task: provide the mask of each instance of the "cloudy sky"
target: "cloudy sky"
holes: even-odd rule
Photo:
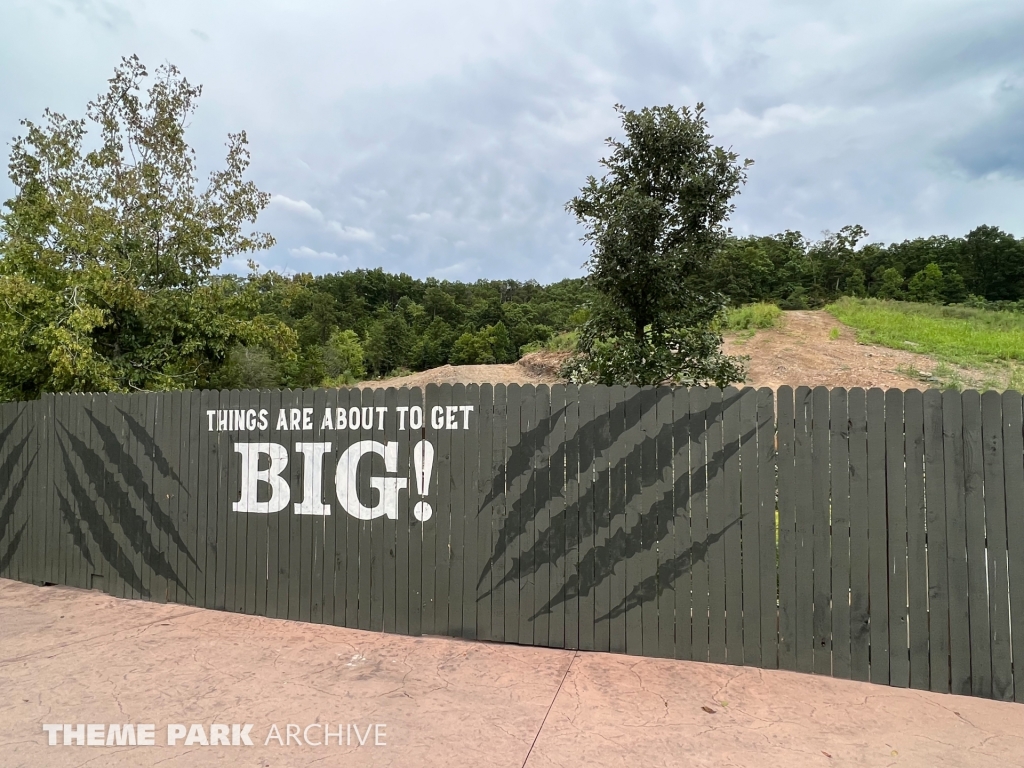
[[[288,2],[209,0],[3,0],[0,4],[0,137],[8,144],[22,117],[38,120],[46,106],[79,118],[124,55],[137,54],[150,67],[170,61],[205,89],[189,137],[206,169],[218,165],[227,131],[247,130],[253,157],[251,177],[274,198],[258,223],[279,242],[257,259],[267,269],[321,273],[368,266],[453,279],[504,278],[551,280],[580,275],[585,255],[579,228],[563,208],[605,152],[603,139],[619,130],[613,105],[705,104],[716,141],[755,161],[731,224],[737,235],[799,229],[811,238],[853,222],[867,227],[872,239],[885,242],[932,234],[960,235],[985,222],[1024,237],[1024,4],[1019,0],[664,0],[516,0],[405,0]],[[3,178],[0,199],[14,190]]]

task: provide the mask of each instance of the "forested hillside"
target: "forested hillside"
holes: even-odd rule
[[[816,242],[809,242],[798,232],[730,239],[714,259],[706,276],[707,286],[725,294],[733,305],[765,300],[777,303],[784,309],[817,308],[843,295],[909,300],[931,303],[995,303],[995,308],[1013,308],[1005,305],[1024,300],[1024,242],[994,226],[979,226],[963,237],[934,236],[888,245],[874,243],[862,244],[868,235],[860,226],[849,226]]]
[[[569,279],[547,286],[529,282],[483,280],[471,283],[419,279],[374,268],[321,276],[302,274],[288,278],[271,272],[249,278],[219,277],[253,299],[246,303],[256,315],[279,320],[294,332],[294,342],[278,347],[295,353],[284,355],[271,350],[236,348],[211,385],[227,387],[256,386],[314,386],[323,383],[339,384],[403,370],[419,371],[447,364],[507,363],[517,360],[525,350],[576,327],[586,316],[586,306],[592,295],[583,279]],[[706,287],[721,293],[732,306],[767,300],[787,309],[818,308],[842,295],[868,296],[934,303],[962,303],[1016,309],[1024,297],[1024,242],[994,227],[982,226],[960,238],[937,236],[888,245],[862,242],[867,234],[859,227],[847,227],[818,241],[809,241],[798,232],[730,239],[712,261],[706,276]]]
[[[379,268],[319,276],[303,274],[285,278],[273,272],[247,278],[221,277],[239,293],[248,295],[251,310],[266,319],[278,319],[294,333],[294,343],[273,350],[236,348],[212,385],[220,387],[265,386],[310,386],[345,383],[404,370],[419,371],[447,364],[513,363],[529,345],[540,344],[582,322],[581,308],[588,302],[589,290],[580,278],[543,286],[535,282],[481,280],[473,283],[415,279],[405,274],[392,275]]]

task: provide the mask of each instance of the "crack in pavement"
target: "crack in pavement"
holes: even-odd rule
[[[559,694],[572,668],[579,656],[579,651],[575,650],[573,655],[563,675],[548,707],[522,764],[522,768],[525,768],[535,747],[541,733],[553,708]]]
[[[0,659],[0,665],[9,664],[31,658],[40,654],[63,650],[77,644],[94,641],[112,635],[143,629],[162,622],[168,622],[207,610],[200,608],[171,616],[158,618],[152,621],[130,627],[119,628],[106,633],[70,641],[53,646],[42,648],[20,656]]]

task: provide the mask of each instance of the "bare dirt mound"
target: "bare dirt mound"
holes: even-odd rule
[[[919,389],[935,385],[927,380],[938,364],[934,359],[924,355],[858,343],[854,331],[825,311],[790,311],[784,313],[778,327],[758,331],[752,337],[741,334],[731,334],[726,337],[725,350],[728,354],[749,356],[747,386],[776,388],[782,385],[799,385],[810,386]],[[914,371],[920,372],[921,376],[913,376]]]
[[[926,355],[858,343],[854,331],[824,311],[790,311],[784,313],[777,327],[756,332],[727,334],[725,341],[726,354],[749,356],[747,385],[757,387],[808,386],[919,389],[941,384],[932,374],[940,364]],[[362,381],[358,387],[424,387],[429,384],[552,384],[560,381],[558,371],[568,352],[536,352],[525,356],[515,364],[445,366],[406,376],[379,381]],[[980,377],[980,372],[957,369],[966,382]]]
[[[476,365],[448,365],[409,375],[378,381],[365,381],[355,385],[359,387],[424,387],[429,384],[512,384],[527,385],[550,384],[559,382],[558,369],[568,353],[552,352],[537,352],[526,355],[514,364]]]

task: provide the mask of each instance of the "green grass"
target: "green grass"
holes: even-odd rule
[[[914,303],[845,298],[825,308],[837,319],[857,329],[858,341],[937,356],[961,366],[1010,361],[1024,361],[1024,314],[957,307],[947,307]]]
[[[774,304],[762,302],[729,309],[726,316],[724,330],[731,331],[751,331],[775,327],[782,315],[782,310]]]
[[[843,298],[825,309],[838,319],[856,330],[858,341],[927,355],[940,362],[929,378],[945,387],[1007,388],[1018,389],[1024,385],[1024,314],[962,307],[866,299]],[[949,365],[975,369],[969,379]]]
[[[538,351],[559,352],[567,352],[574,351],[578,342],[579,336],[579,332],[574,330],[557,334],[550,337],[545,342],[534,342],[524,345],[520,350],[523,355]]]

